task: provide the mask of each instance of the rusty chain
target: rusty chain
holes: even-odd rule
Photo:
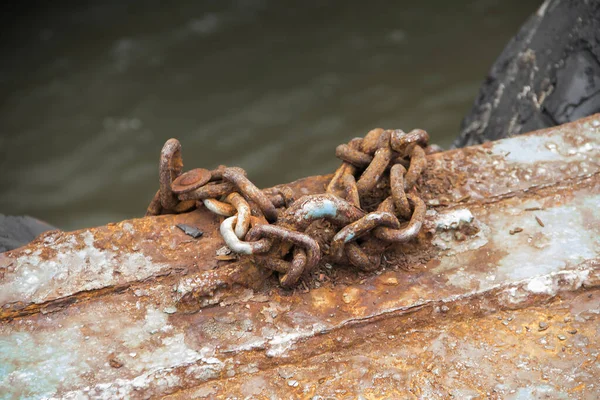
[[[278,272],[281,285],[287,287],[295,285],[303,274],[312,270],[325,258],[335,263],[347,262],[364,271],[371,271],[379,267],[382,253],[389,244],[408,242],[420,233],[427,207],[414,188],[427,165],[426,154],[439,151],[437,145],[428,146],[429,136],[426,131],[419,129],[406,133],[401,130],[384,130],[379,128],[371,130],[364,138],[356,138],[336,148],[336,155],[343,163],[335,172],[324,194],[307,195],[295,200],[293,191],[287,185],[261,191],[249,179],[242,168],[221,166],[213,170],[195,169],[182,173],[183,167],[180,142],[176,139],[168,139],[161,152],[159,170],[160,187],[147,209],[146,216],[185,212],[202,205],[213,213],[226,217],[220,225],[220,233],[229,249],[241,257],[251,257],[255,264]],[[327,220],[338,232],[322,249],[317,240],[308,233],[310,225],[319,220]]]

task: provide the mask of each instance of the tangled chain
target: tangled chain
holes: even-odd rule
[[[149,206],[146,215],[154,215],[186,212],[202,204],[212,212],[226,217],[220,227],[221,235],[230,250],[244,257],[252,257],[253,263],[278,272],[281,285],[287,287],[295,285],[303,273],[313,270],[324,255],[337,264],[345,259],[361,270],[368,271],[378,269],[383,251],[389,244],[406,242],[417,236],[424,220],[426,206],[415,190],[415,185],[427,164],[426,154],[437,151],[435,144],[428,147],[429,135],[424,130],[416,129],[407,134],[401,130],[373,129],[363,138],[356,138],[337,147],[336,156],[343,160],[327,187],[325,194],[307,195],[295,201],[293,191],[285,186],[263,190],[258,189],[247,177],[242,168],[221,166],[213,170],[195,169],[182,174],[181,144],[175,139],[168,139],[161,152],[159,173],[160,187]],[[307,233],[312,222],[326,220],[337,232],[326,246],[319,246],[318,241]]]

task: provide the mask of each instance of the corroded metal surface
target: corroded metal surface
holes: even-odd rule
[[[600,395],[598,354],[600,295],[600,115],[566,125],[487,145],[429,155],[419,195],[431,206],[420,234],[413,242],[397,244],[384,252],[384,264],[376,272],[361,272],[351,267],[339,269],[320,263],[295,291],[279,288],[277,279],[249,262],[237,262],[224,252],[218,227],[222,218],[201,209],[185,214],[150,217],[71,233],[48,233],[26,247],[0,255],[0,392],[8,397],[107,398],[142,398],[168,395],[180,398],[306,398],[405,397],[428,398],[529,398],[596,398]],[[290,184],[295,197],[324,191],[331,176],[310,178]],[[205,232],[200,239],[192,239],[175,225],[188,224]]]
[[[168,397],[174,399],[222,397],[241,398],[301,398],[334,399],[375,398],[403,399],[420,398],[427,399],[446,398],[465,399],[596,399],[598,392],[600,329],[600,290],[591,290],[584,293],[570,293],[541,307],[534,307],[482,316],[462,315],[463,307],[452,305],[428,311],[436,315],[435,324],[427,324],[417,315],[409,316],[411,325],[392,326],[394,319],[380,322],[377,331],[357,330],[356,335],[365,335],[362,341],[352,346],[340,346],[339,350],[318,355],[307,362],[280,364],[264,370],[251,366],[248,374],[236,375],[228,379],[214,380]],[[338,334],[332,340],[344,340],[344,336]]]

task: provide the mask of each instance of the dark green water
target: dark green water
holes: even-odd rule
[[[30,214],[64,229],[74,229],[141,216],[158,186],[157,160],[164,140],[174,136],[182,142],[185,169],[223,164],[242,166],[258,186],[269,186],[309,175],[331,173],[339,163],[334,156],[335,146],[376,127],[411,129],[417,127],[426,128],[435,142],[447,147],[458,132],[461,118],[471,106],[481,81],[506,43],[541,2],[528,0],[482,1],[339,1],[297,2],[247,0],[170,2],[97,1],[52,4],[52,8],[29,8],[23,16],[4,14],[0,75],[0,214]]]

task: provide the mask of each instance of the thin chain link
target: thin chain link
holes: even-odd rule
[[[406,133],[401,130],[384,130],[379,128],[370,131],[364,138],[356,138],[336,148],[336,155],[342,162],[327,187],[325,194],[307,195],[295,200],[293,191],[286,186],[263,190],[258,189],[248,178],[246,173],[242,168],[221,166],[213,170],[195,169],[182,174],[183,166],[180,143],[175,139],[168,139],[161,152],[159,170],[160,187],[147,209],[146,216],[185,212],[202,205],[213,213],[227,217],[221,224],[220,231],[227,246],[241,257],[251,257],[254,263],[279,273],[280,285],[287,287],[294,286],[304,273],[311,271],[326,257],[334,263],[348,262],[361,270],[370,271],[379,268],[382,253],[389,244],[406,242],[415,238],[421,230],[426,211],[426,205],[417,193],[415,187],[427,165],[426,155],[436,151],[436,146],[428,146],[429,136],[426,131],[419,129]],[[328,244],[321,248],[318,241],[307,233],[309,226],[317,220],[327,220],[337,231]]]

